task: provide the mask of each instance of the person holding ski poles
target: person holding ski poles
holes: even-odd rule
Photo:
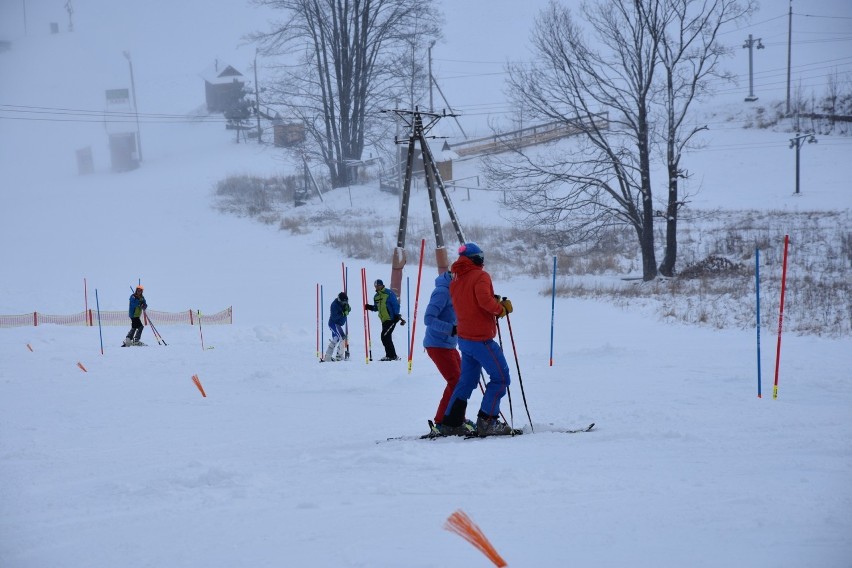
[[[435,286],[424,314],[426,329],[423,341],[423,346],[446,382],[444,390],[436,411],[432,433],[436,435],[467,435],[473,433],[475,426],[472,422],[466,421],[460,426],[450,426],[443,424],[444,415],[451,397],[459,380],[461,369],[461,358],[457,348],[457,321],[450,294],[451,272],[447,271],[435,278]]]
[[[141,284],[136,287],[134,292],[129,299],[129,308],[128,312],[131,320],[131,328],[122,344],[122,347],[133,345],[142,345],[140,340],[144,326],[141,320],[142,312],[147,309],[147,303],[143,294],[144,289]]]
[[[392,333],[395,328],[397,323],[404,326],[406,322],[401,316],[399,312],[400,308],[396,294],[391,290],[385,287],[381,279],[377,279],[374,283],[375,291],[374,300],[374,304],[365,304],[364,309],[377,312],[382,325],[381,340],[385,350],[385,356],[380,361],[395,361],[400,359],[397,355],[392,338]]]
[[[452,266],[453,279],[450,285],[450,296],[458,318],[457,328],[458,342],[462,357],[460,379],[450,399],[442,424],[449,427],[460,427],[464,424],[467,403],[480,378],[481,369],[485,369],[489,378],[476,420],[476,434],[480,436],[509,435],[514,433],[509,425],[499,420],[501,398],[506,394],[510,381],[509,367],[500,345],[493,339],[497,332],[496,318],[503,317],[514,310],[510,301],[495,296],[490,275],[483,269],[484,253],[476,243],[469,242],[458,247],[459,258]]]
[[[344,357],[345,342],[347,338],[346,334],[344,330],[346,323],[347,317],[351,310],[348,300],[348,295],[344,292],[340,292],[330,306],[330,316],[328,322],[332,335],[329,341],[324,358],[320,361],[341,361]]]

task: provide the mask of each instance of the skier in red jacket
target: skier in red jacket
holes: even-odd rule
[[[500,401],[505,394],[510,383],[509,367],[500,345],[493,339],[497,332],[496,318],[504,317],[513,310],[511,302],[507,299],[500,300],[495,296],[490,275],[483,269],[484,253],[476,243],[470,242],[458,247],[459,258],[452,266],[453,281],[450,285],[450,293],[458,321],[457,326],[458,344],[462,357],[460,378],[451,398],[442,423],[447,426],[460,426],[464,423],[467,403],[480,378],[480,373],[483,367],[489,377],[476,422],[477,435],[484,436],[513,434],[510,426],[499,420]]]

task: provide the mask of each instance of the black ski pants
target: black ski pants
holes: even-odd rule
[[[131,317],[131,321],[132,323],[131,328],[126,337],[132,340],[139,341],[141,337],[144,326],[141,321],[141,317]]]
[[[382,324],[381,341],[384,347],[386,357],[392,359],[396,359],[397,355],[392,338],[392,333],[396,325],[396,321],[390,320],[388,321],[383,321]]]

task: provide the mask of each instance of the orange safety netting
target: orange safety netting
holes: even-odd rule
[[[16,315],[0,315],[0,328],[4,328],[28,326],[36,326],[44,324],[93,326],[99,324],[103,326],[128,326],[129,318],[126,310],[116,311],[99,311],[90,309],[78,313],[67,315],[51,315],[38,312]],[[199,312],[191,310],[179,312],[168,312],[152,310],[147,310],[147,314],[156,326],[183,324],[195,325],[199,323]],[[201,321],[203,325],[232,324],[232,306],[219,312],[210,314],[200,313]],[[148,317],[143,316],[144,324],[148,324]]]

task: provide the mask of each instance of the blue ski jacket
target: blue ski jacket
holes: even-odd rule
[[[452,276],[448,270],[435,279],[435,286],[424,314],[424,321],[426,328],[423,343],[424,348],[433,347],[451,349],[456,349],[458,337],[451,335],[453,327],[457,324],[456,314],[452,304],[449,289]]]
[[[327,324],[331,327],[332,325],[345,326],[347,317],[350,312],[350,307],[348,302],[341,302],[339,299],[335,298],[330,307],[330,316]]]
[[[389,321],[394,321],[399,314],[400,309],[399,302],[395,293],[389,288],[383,287],[374,294],[374,305],[378,314],[380,321],[384,322]]]
[[[147,304],[143,295],[137,298],[138,297],[134,294],[129,297],[129,309],[128,313],[130,318],[140,317],[143,310],[147,309]]]

